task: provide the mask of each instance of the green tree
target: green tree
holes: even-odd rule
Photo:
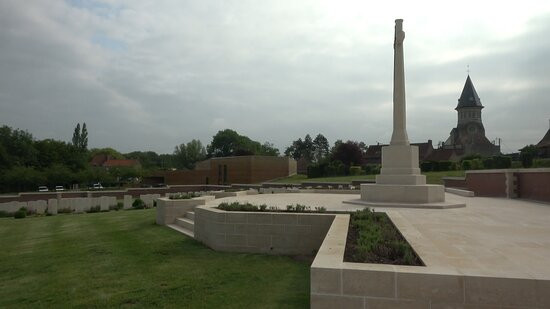
[[[315,162],[320,162],[327,157],[330,151],[330,146],[328,141],[322,134],[318,134],[314,140],[313,141],[313,145],[314,153],[313,155]]]
[[[78,122],[74,130],[72,140],[72,144],[77,147],[80,145],[80,135],[81,137],[80,129],[80,125]]]
[[[83,123],[82,130],[80,136],[79,144],[78,146],[81,150],[85,150],[87,149],[88,141],[88,133],[86,125],[86,123]]]
[[[278,149],[274,148],[272,144],[266,143],[263,145],[256,141],[251,140],[248,136],[239,135],[236,131],[230,129],[226,129],[218,132],[213,138],[211,143],[207,146],[208,156],[211,157],[237,156],[244,155],[271,155],[278,154]]]
[[[196,163],[196,162],[204,160],[206,157],[206,151],[204,147],[200,141],[194,139],[186,144],[181,144],[175,147],[174,154],[174,159],[177,167],[182,168],[193,169]]]
[[[526,146],[521,149],[520,150],[520,159],[522,163],[523,167],[528,168],[532,166],[533,164],[533,159],[537,156],[538,152],[538,150],[535,145],[531,144]]]
[[[76,148],[81,150],[84,151],[87,149],[88,139],[88,133],[86,125],[87,124],[83,122],[82,131],[79,123],[77,123],[77,125],[74,130],[72,139],[72,143]]]

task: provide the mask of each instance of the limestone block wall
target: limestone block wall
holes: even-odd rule
[[[195,209],[195,238],[213,249],[220,251],[276,254],[291,255],[311,255],[317,252],[335,216],[334,214],[286,213],[260,212],[247,212],[225,211],[207,206],[200,206]]]
[[[449,268],[439,268],[343,262],[349,219],[349,215],[337,215],[311,267],[310,278],[311,308],[441,308],[550,308],[550,298],[547,293],[550,289],[550,280],[545,280],[487,277],[465,275]]]
[[[168,198],[161,198],[157,199],[156,218],[156,223],[160,225],[164,225],[173,224],[177,217],[178,218],[184,216],[186,212],[191,211],[196,207],[200,205],[205,205],[206,202],[214,199],[214,196],[205,196],[189,199],[176,199],[172,200]]]

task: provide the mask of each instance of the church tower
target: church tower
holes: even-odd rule
[[[485,129],[482,122],[482,112],[483,106],[471,79],[468,75],[457,105],[455,109],[458,117],[457,126],[451,130],[450,135],[443,145],[443,148],[455,150],[455,158],[473,154],[479,154],[483,156],[491,156],[500,154],[500,147],[493,144],[485,137]]]
[[[469,75],[468,75],[456,108],[458,119],[457,127],[466,131],[465,134],[480,134],[485,136],[485,130],[482,121],[481,113],[484,107],[482,104]]]

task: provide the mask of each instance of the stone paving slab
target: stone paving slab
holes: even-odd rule
[[[550,280],[550,205],[520,200],[498,198],[466,197],[446,193],[446,198],[465,203],[465,208],[443,209],[374,208],[378,211],[386,212],[403,235],[413,247],[428,268],[439,269],[470,276]],[[346,204],[342,201],[358,198],[358,194],[317,194],[294,193],[290,194],[266,194],[225,198],[209,202],[213,207],[223,201],[247,201],[254,204],[266,204],[270,206],[277,206],[283,209],[289,204],[302,204],[313,207],[320,206],[326,207],[328,211],[352,211],[364,208],[358,205]]]

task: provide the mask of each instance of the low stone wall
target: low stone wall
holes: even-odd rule
[[[200,206],[195,209],[195,238],[211,248],[218,251],[260,253],[290,255],[312,255],[318,250],[335,216],[334,214],[288,213],[224,211],[208,206]]]
[[[177,199],[161,198],[157,199],[156,218],[156,223],[160,225],[164,225],[173,224],[177,218],[184,216],[188,211],[192,211],[196,207],[200,205],[205,205],[207,201],[213,200],[216,197],[212,196],[203,196],[190,199]]]
[[[27,208],[29,210],[38,214],[43,214],[47,212],[51,214],[56,214],[64,211],[68,212],[81,213],[89,211],[91,207],[100,206],[100,210],[104,211],[108,211],[111,206],[117,206],[117,199],[112,196],[102,196],[100,197],[86,197],[64,198],[53,198],[46,200],[36,200],[25,202],[21,202],[15,201],[0,203],[0,211],[4,211],[9,213],[13,213],[23,207]],[[128,194],[125,198],[125,204],[124,208],[127,209],[131,207],[132,198]]]
[[[451,187],[470,190],[474,192],[476,196],[495,197],[518,198],[547,202],[550,202],[550,168],[534,168],[530,169],[510,169],[478,170],[466,171],[465,178],[460,178],[448,177],[443,179],[446,187]]]
[[[521,279],[472,276],[464,275],[451,269],[392,265],[343,262],[349,219],[349,215],[337,215],[311,267],[310,277],[311,293],[311,308],[470,308],[550,308],[550,298],[548,294],[550,287],[550,280]]]

